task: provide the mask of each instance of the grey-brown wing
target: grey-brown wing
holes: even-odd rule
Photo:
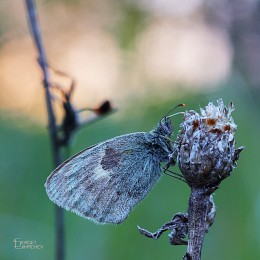
[[[86,149],[67,160],[55,170],[48,178],[45,185],[49,198],[58,205],[81,216],[95,221],[101,223],[121,223],[128,215],[135,205],[141,201],[147,194],[158,180],[161,174],[160,162],[157,157],[153,154],[148,133],[135,133],[117,137]]]

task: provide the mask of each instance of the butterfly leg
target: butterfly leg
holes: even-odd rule
[[[171,230],[171,233],[169,234],[170,242],[173,245],[187,245],[187,241],[186,241],[182,239],[186,237],[188,229],[188,215],[184,213],[179,213],[175,214],[171,221],[170,221],[166,223],[160,228],[157,231],[153,233],[142,228],[138,226],[138,229],[141,234],[146,236],[147,237],[152,238],[157,240],[165,231],[170,230]]]

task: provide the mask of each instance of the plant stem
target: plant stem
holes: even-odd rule
[[[29,26],[31,30],[31,34],[38,52],[38,58],[39,64],[42,70],[43,76],[43,83],[45,92],[47,112],[48,114],[48,129],[51,141],[53,162],[55,168],[62,162],[61,147],[58,141],[57,128],[56,120],[51,100],[50,87],[50,81],[48,69],[48,64],[43,43],[41,36],[39,25],[37,17],[37,13],[35,4],[34,0],[25,0],[27,10],[28,20]],[[64,260],[64,213],[62,209],[56,206],[56,260]]]
[[[191,187],[191,193],[189,201],[188,216],[188,245],[186,254],[183,259],[186,260],[200,260],[204,237],[206,230],[206,220],[209,202],[209,197],[210,195],[206,192],[205,188],[197,188]]]

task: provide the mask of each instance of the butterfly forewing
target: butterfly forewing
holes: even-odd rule
[[[109,140],[88,148],[67,160],[50,175],[45,185],[49,198],[58,205],[81,216],[95,221],[101,223],[121,223],[128,215],[135,205],[143,199],[158,180],[161,174],[160,163],[152,146],[149,133],[136,133],[120,136]]]

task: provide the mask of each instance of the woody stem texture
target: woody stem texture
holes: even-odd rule
[[[206,219],[208,210],[209,200],[210,195],[206,193],[204,188],[197,188],[193,187],[191,190],[191,193],[189,201],[188,212],[188,245],[186,254],[183,259],[186,260],[192,259],[193,260],[197,260],[201,259],[201,254],[203,243],[204,237],[206,230]]]

